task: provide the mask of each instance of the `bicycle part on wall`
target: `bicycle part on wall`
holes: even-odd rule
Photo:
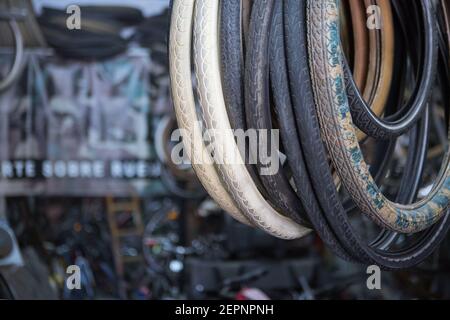
[[[207,128],[214,151],[214,168],[220,184],[242,214],[256,226],[277,237],[294,238],[306,235],[305,229],[288,230],[287,226],[298,228],[298,224],[314,228],[333,252],[347,260],[367,264],[376,264],[388,269],[399,269],[416,265],[428,257],[444,238],[449,226],[448,150],[440,165],[427,165],[425,160],[429,151],[429,140],[438,145],[448,146],[443,119],[448,118],[447,93],[449,84],[448,69],[448,46],[442,32],[448,24],[446,5],[435,11],[432,2],[418,1],[408,5],[401,1],[317,1],[278,1],[266,0],[250,3],[237,0],[221,3],[214,1],[173,0],[169,49],[172,91],[176,111],[195,114],[189,122],[180,115],[176,118],[181,128],[193,131],[197,117],[191,90],[197,88],[201,115]],[[239,155],[242,150],[235,152],[235,141],[231,135],[215,133],[230,129],[280,129],[281,147],[277,152],[286,156],[286,162],[281,161],[280,170],[268,176],[261,175],[249,165],[246,153],[241,153],[244,165],[230,164],[230,153]],[[366,8],[378,4],[381,29],[366,30]],[[195,158],[203,152],[200,134],[191,135],[187,145],[200,145],[191,155]],[[405,142],[408,149],[401,153],[395,152],[394,145]],[[204,182],[213,172],[194,170]],[[191,81],[191,59],[194,63],[195,87]],[[341,42],[345,43],[348,65],[342,52]],[[251,10],[251,16],[248,25],[242,22]],[[206,188],[215,199],[219,198],[211,188]],[[435,98],[443,96],[444,108]],[[355,130],[356,124],[368,137]],[[430,134],[433,127],[440,138]],[[230,206],[220,199],[223,209]],[[235,207],[230,212],[236,217]],[[440,82],[434,81],[437,73]],[[191,45],[194,55],[190,57]],[[446,117],[436,116],[442,112]]]

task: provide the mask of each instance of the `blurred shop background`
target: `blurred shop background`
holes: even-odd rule
[[[205,193],[190,168],[173,164],[170,155],[173,144],[169,139],[176,126],[170,98],[166,41],[169,20],[167,0],[101,1],[0,0],[0,80],[10,73],[11,79],[0,91],[0,298],[33,299],[240,299],[383,299],[450,298],[449,250],[448,241],[426,263],[415,269],[395,273],[383,272],[381,290],[367,290],[365,268],[346,263],[332,255],[314,234],[299,241],[281,241],[233,221]],[[83,29],[67,30],[65,7],[75,3],[81,6]],[[69,290],[66,285],[70,265],[80,266],[82,290]]]

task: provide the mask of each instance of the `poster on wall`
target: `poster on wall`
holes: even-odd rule
[[[29,54],[22,78],[13,88],[0,95],[0,194],[5,196],[22,195],[42,195],[88,196],[121,195],[143,193],[160,173],[150,141],[149,117],[151,105],[149,95],[150,87],[149,80],[150,58],[145,54],[120,56],[105,62],[69,62],[37,54]]]

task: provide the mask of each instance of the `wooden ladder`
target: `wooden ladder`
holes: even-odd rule
[[[127,289],[126,282],[124,278],[126,265],[132,263],[140,262],[144,259],[141,254],[134,256],[125,256],[123,255],[121,246],[123,237],[142,237],[144,229],[142,218],[139,198],[135,196],[130,198],[115,198],[110,196],[106,198],[108,222],[111,234],[112,248],[115,267],[119,282],[118,287],[120,298],[125,299],[127,298]],[[132,219],[133,227],[121,228],[117,225],[117,216],[120,214],[130,214]]]

